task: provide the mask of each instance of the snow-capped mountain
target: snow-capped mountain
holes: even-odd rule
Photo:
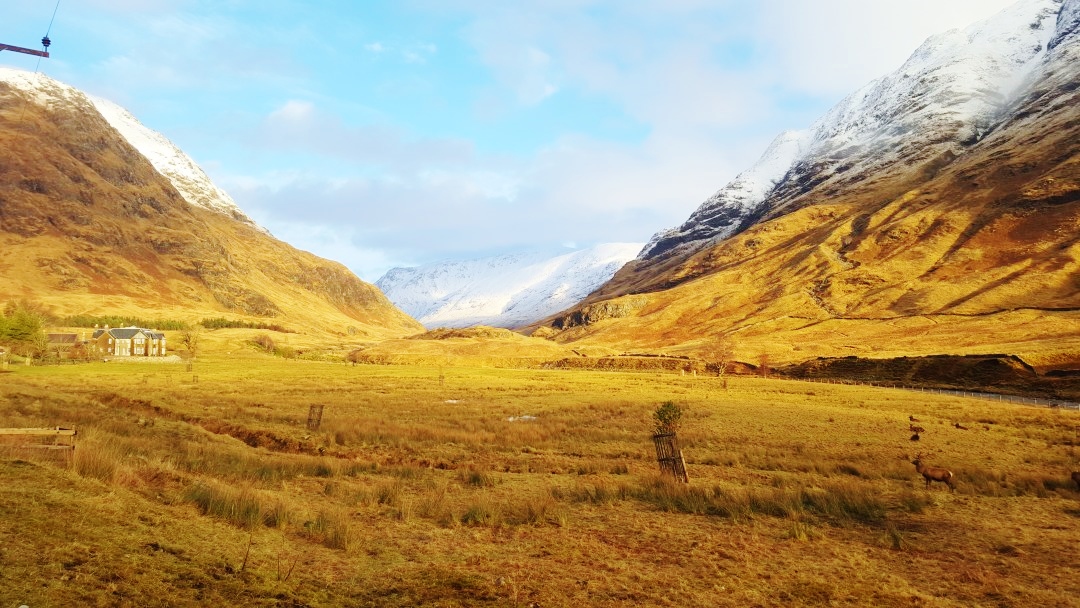
[[[428,327],[463,327],[477,325],[512,328],[529,324],[574,305],[607,280],[641,249],[642,243],[610,243],[568,253],[536,252],[522,253],[458,262],[445,262],[413,268],[393,268],[375,283],[393,303]]]
[[[755,222],[792,211],[806,201],[794,201],[814,188],[825,194],[853,186],[872,175],[880,188],[889,176],[914,171],[933,172],[958,157],[998,125],[1024,88],[1043,71],[1048,51],[1068,28],[1069,19],[1076,19],[1077,5],[1073,0],[1023,0],[996,15],[965,28],[932,36],[895,72],[871,82],[841,101],[807,130],[781,133],[756,164],[705,201],[681,226],[657,233],[638,256],[644,261],[668,254],[686,254],[739,232]]]
[[[163,135],[145,126],[129,112],[113,102],[86,94],[73,87],[57,81],[43,74],[0,67],[0,81],[10,85],[29,94],[32,100],[40,105],[65,104],[83,108],[92,107],[133,147],[143,155],[159,173],[166,177],[178,192],[189,204],[224,214],[266,232],[244,213],[224,190],[216,186],[202,169],[185,153]]]

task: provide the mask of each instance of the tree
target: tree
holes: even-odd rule
[[[763,378],[767,378],[770,370],[770,359],[768,353],[763,351],[759,358],[759,369],[760,373]]]
[[[198,325],[193,328],[184,330],[181,333],[181,342],[189,353],[192,359],[196,359],[199,343],[199,338],[201,333],[201,329]]]
[[[0,338],[12,346],[12,352],[27,357],[39,356],[47,347],[47,338],[44,332],[45,322],[45,316],[33,307],[29,306],[26,302],[9,302],[5,308],[5,319],[1,328],[3,332]]]
[[[684,413],[684,409],[672,401],[668,401],[661,404],[653,413],[654,423],[654,429],[657,434],[675,433],[681,425],[681,419]]]
[[[733,360],[734,345],[728,337],[723,335],[718,335],[709,345],[704,352],[707,369],[714,371],[718,377],[723,378],[728,370]]]

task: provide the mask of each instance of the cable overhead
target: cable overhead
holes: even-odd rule
[[[47,30],[43,39],[43,44],[47,40],[56,16],[60,2],[60,0],[58,0],[54,8],[54,11],[50,20]],[[45,44],[46,48],[49,44]]]

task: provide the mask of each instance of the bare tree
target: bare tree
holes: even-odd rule
[[[734,345],[730,339],[726,336],[721,335],[716,337],[706,350],[704,354],[709,369],[715,371],[718,377],[723,377],[728,370],[732,361],[734,349]]]
[[[192,359],[196,359],[201,331],[201,326],[195,326],[194,328],[186,329],[181,332],[181,342],[185,347],[191,356]]]
[[[718,335],[708,346],[703,353],[707,369],[715,372],[717,377],[723,379],[723,385],[726,390],[727,382],[726,373],[729,369],[733,360],[734,344],[726,335]]]

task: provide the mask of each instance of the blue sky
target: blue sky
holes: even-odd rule
[[[657,231],[680,223],[706,198],[750,165],[781,130],[804,128],[853,89],[898,67],[927,36],[992,15],[1010,0],[757,0],[558,0],[527,2],[449,0],[304,2],[288,0],[62,0],[51,31],[53,57],[40,63],[43,73],[120,104],[185,150],[257,221],[291,244],[346,264],[366,280],[376,281],[387,268],[534,248],[581,247],[603,242],[643,242]],[[55,0],[22,0],[4,8],[0,42],[36,48],[56,5]],[[0,64],[34,70],[36,58],[3,52]]]

